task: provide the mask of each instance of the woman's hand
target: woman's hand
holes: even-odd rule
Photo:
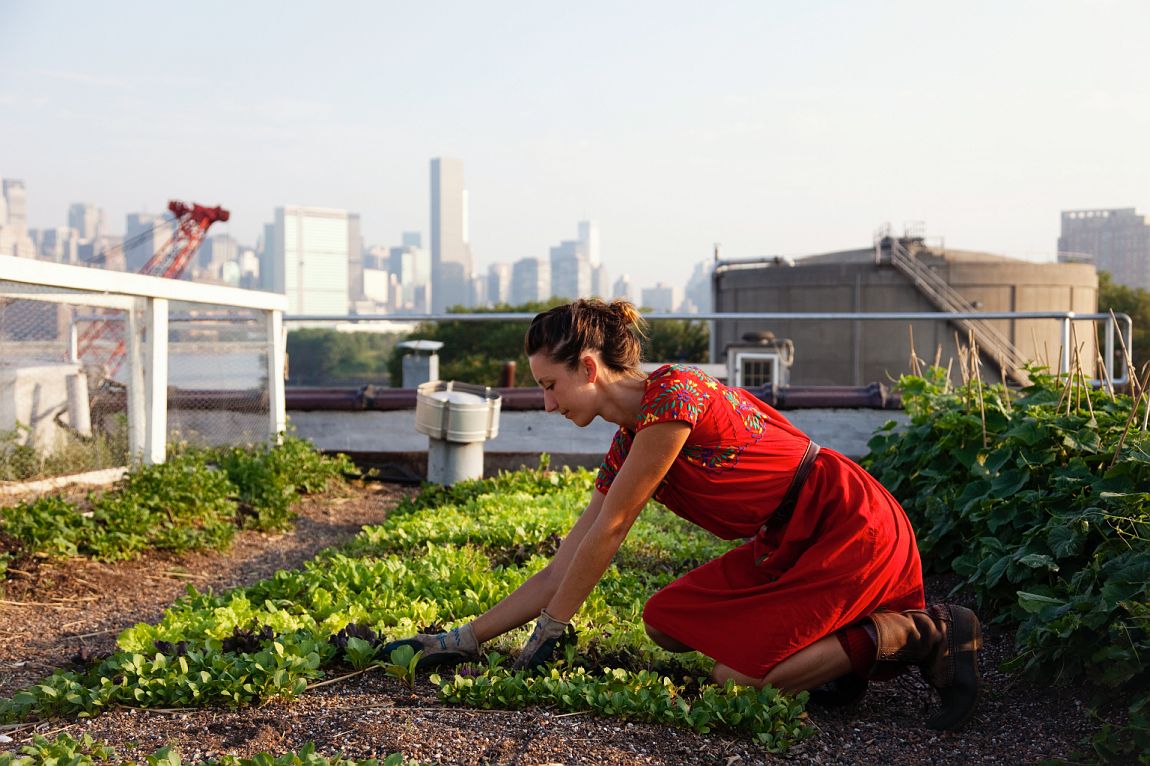
[[[416,665],[419,670],[430,668],[456,665],[462,662],[479,659],[479,644],[469,623],[452,630],[436,634],[428,634],[422,633],[410,638],[393,641],[382,647],[379,654],[386,660],[393,651],[404,646],[409,646],[424,653]]]
[[[551,617],[544,608],[537,620],[532,634],[519,655],[513,666],[513,670],[533,669],[550,661],[556,647],[569,628],[570,623],[557,620]]]

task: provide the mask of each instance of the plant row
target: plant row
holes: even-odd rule
[[[0,509],[0,556],[0,578],[11,559],[35,556],[65,557],[85,556],[107,561],[131,558],[150,548],[174,551],[228,547],[238,528],[279,531],[291,528],[294,504],[301,494],[323,491],[354,468],[345,456],[327,457],[315,451],[307,441],[286,435],[280,443],[270,446],[177,450],[165,463],[134,468],[110,491],[91,495],[80,505],[58,496],[45,496]]]
[[[296,751],[280,755],[263,752],[248,758],[226,755],[219,758],[188,762],[183,761],[178,752],[170,746],[166,746],[147,756],[143,762],[122,760],[114,748],[85,735],[78,740],[65,733],[51,739],[38,735],[34,736],[32,742],[19,750],[0,753],[0,766],[100,766],[104,764],[119,766],[206,766],[416,766],[397,752],[383,758],[351,759],[338,755],[329,757],[317,753],[314,744],[309,743]]]
[[[983,611],[995,621],[1016,624],[1017,659],[1011,665],[1043,680],[1061,682],[1088,680],[1129,698],[1130,734],[1141,748],[1150,747],[1150,473],[1150,435],[1142,430],[1146,404],[1088,386],[1078,380],[1031,369],[1032,384],[1019,392],[975,381],[951,388],[944,371],[933,368],[925,377],[908,377],[899,382],[910,425],[899,431],[890,425],[871,439],[867,467],[900,499],[915,525],[925,568],[956,573]]]
[[[590,495],[592,479],[590,473],[535,470],[425,491],[396,510],[383,525],[368,527],[344,549],[324,553],[298,570],[284,571],[251,586],[217,594],[188,590],[155,625],[139,624],[118,637],[119,651],[85,669],[60,671],[0,703],[0,719],[16,720],[55,715],[94,715],[112,704],[143,706],[252,705],[273,697],[290,697],[343,667],[378,667],[412,684],[417,655],[378,657],[378,648],[389,639],[460,623],[484,612],[548,562],[561,534],[574,522]],[[696,561],[710,560],[730,547],[653,504],[640,515],[615,563],[580,611],[578,641],[541,675],[506,670],[498,660],[523,644],[527,629],[516,630],[487,645],[492,661],[453,679],[433,678],[445,700],[493,708],[538,704],[679,725],[705,731],[717,728],[746,732],[773,750],[783,750],[807,732],[801,700],[698,682],[710,665],[699,655],[671,655],[651,643],[643,631],[641,613],[645,599]]]

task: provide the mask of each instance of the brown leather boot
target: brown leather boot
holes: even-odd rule
[[[939,711],[926,721],[929,728],[948,730],[958,728],[969,719],[975,709],[980,684],[977,657],[981,644],[980,622],[971,610],[955,605],[932,605],[926,610],[914,610],[902,612],[877,612],[869,616],[877,632],[877,661],[906,663],[917,665],[926,681],[940,692],[942,703]]]

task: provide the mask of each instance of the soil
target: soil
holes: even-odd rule
[[[0,751],[17,748],[36,734],[86,734],[115,746],[121,758],[140,760],[168,743],[189,763],[224,754],[285,753],[313,741],[320,753],[362,758],[400,751],[422,764],[686,764],[734,765],[793,763],[834,764],[1017,764],[1071,757],[1098,724],[1087,714],[1087,691],[1034,685],[1001,672],[997,666],[1012,655],[1011,632],[984,625],[983,696],[974,718],[959,732],[939,733],[922,727],[933,694],[915,673],[872,687],[861,703],[846,709],[807,708],[816,733],[783,756],[772,756],[743,736],[698,735],[687,730],[542,709],[516,711],[482,710],[444,705],[424,676],[413,690],[380,672],[370,672],[310,690],[298,698],[240,711],[115,709],[90,720],[58,720],[0,728]],[[0,696],[7,696],[69,662],[81,650],[94,654],[114,650],[116,634],[137,622],[155,622],[188,584],[215,591],[256,582],[283,568],[297,568],[322,549],[349,540],[364,524],[379,523],[411,486],[377,483],[355,488],[349,496],[305,499],[295,531],[280,536],[241,532],[230,551],[170,556],[155,554],[141,560],[111,565],[82,560],[19,562],[0,600]],[[946,595],[948,583],[932,579],[927,586],[934,596]]]

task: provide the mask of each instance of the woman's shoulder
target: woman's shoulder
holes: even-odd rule
[[[704,386],[710,389],[717,389],[720,385],[718,380],[698,368],[691,365],[680,363],[670,363],[661,366],[648,375],[648,384],[683,383],[688,382]]]

